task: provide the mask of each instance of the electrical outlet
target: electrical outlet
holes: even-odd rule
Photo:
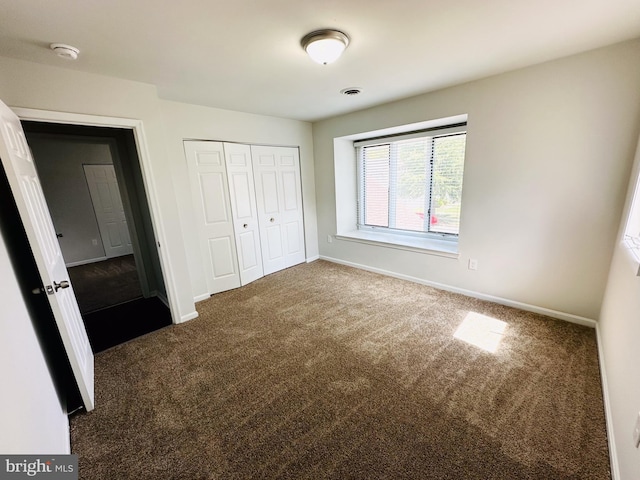
[[[634,445],[637,449],[640,445],[640,413],[638,413],[638,418],[637,416],[636,422],[633,433]]]
[[[477,270],[478,268],[478,260],[476,259],[469,259],[468,265],[468,269],[471,270]]]
[[[327,241],[328,243],[332,243],[333,241],[333,236],[331,235],[327,235]]]
[[[92,242],[93,246],[97,246],[98,244],[97,239],[93,238],[95,239],[92,239]]]

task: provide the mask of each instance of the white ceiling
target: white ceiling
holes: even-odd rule
[[[0,0],[0,55],[154,84],[161,98],[240,111],[313,121],[630,39],[640,37],[640,0],[234,0]],[[328,27],[342,30],[351,37],[351,44],[338,62],[325,66],[312,62],[301,48],[300,39],[309,31]],[[72,44],[80,49],[80,59],[74,62],[57,58],[47,47],[54,42]],[[361,87],[361,95],[348,97],[338,93],[346,87]]]

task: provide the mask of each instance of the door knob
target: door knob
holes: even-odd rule
[[[59,283],[54,281],[55,282],[53,282],[56,293],[59,289],[64,289],[69,287],[70,285],[71,284],[67,281],[63,281]]]
[[[270,222],[274,222],[274,218],[272,216],[270,219]]]
[[[245,223],[243,226],[245,229],[248,227],[248,224]]]

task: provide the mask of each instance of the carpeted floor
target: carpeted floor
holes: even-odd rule
[[[125,302],[142,296],[140,284],[133,255],[125,255],[98,262],[72,267],[68,269],[69,274],[80,310],[83,314]]]
[[[595,334],[592,329],[319,260],[275,273],[244,287],[220,294],[198,304],[199,319],[171,326],[96,355],[96,410],[71,417],[72,452],[79,454],[80,479],[548,479],[610,479],[609,465]],[[503,321],[508,325],[494,354],[453,337],[464,319],[479,314]]]

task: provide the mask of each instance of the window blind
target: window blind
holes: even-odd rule
[[[452,129],[424,132],[386,138],[375,141],[367,140],[358,142],[359,174],[359,195],[358,210],[359,228],[379,229],[416,234],[425,233],[434,233],[446,235],[458,235],[459,227],[466,133],[460,125]]]

